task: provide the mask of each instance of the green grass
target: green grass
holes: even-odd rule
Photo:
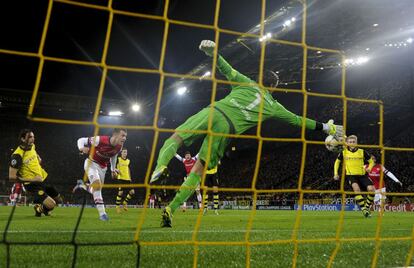
[[[5,240],[10,244],[10,267],[72,267],[72,260],[76,248],[71,243],[76,222],[81,208],[57,208],[50,217],[35,218],[31,207],[17,207]],[[75,241],[82,244],[78,248],[76,259],[76,267],[136,267],[138,247],[133,243],[135,231],[142,214],[143,209],[133,209],[118,215],[113,209],[109,209],[110,222],[99,222],[97,211],[92,208],[86,208],[83,215]],[[326,267],[330,257],[336,245],[331,239],[335,237],[339,219],[339,212],[304,211],[296,234],[298,239],[318,239],[317,243],[302,242],[298,244],[298,255],[295,267]],[[375,241],[367,241],[362,238],[375,238],[378,215],[374,213],[372,218],[365,219],[360,212],[346,212],[341,237],[358,239],[341,243],[340,249],[334,261],[333,267],[370,267],[375,251]],[[389,240],[380,242],[377,267],[395,267],[404,265],[413,241],[414,213],[386,213],[382,219],[381,238],[405,238],[405,240]],[[238,211],[222,210],[218,217],[211,212],[201,218],[201,224],[196,237],[197,241],[244,242],[251,211]],[[198,211],[175,212],[172,229],[159,229],[161,210],[148,210],[139,238],[140,242],[181,241],[192,241]],[[297,211],[256,211],[249,240],[254,242],[291,239]],[[180,245],[141,245],[140,250],[140,267],[193,267],[194,247],[191,243]],[[243,245],[201,245],[197,247],[198,253],[197,262],[199,267],[245,267],[247,247]],[[251,267],[292,267],[295,244],[288,243],[257,244],[250,247],[250,259]],[[2,237],[11,211],[11,207],[0,207],[0,228]],[[6,267],[6,246],[4,242],[0,244],[0,267]],[[18,243],[39,243],[37,242],[68,243],[56,245],[27,245]],[[126,241],[126,245],[86,245],[90,243],[110,243]]]

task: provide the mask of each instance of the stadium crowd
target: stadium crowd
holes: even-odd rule
[[[46,146],[42,138],[42,131],[37,131],[37,137],[39,141],[37,148],[44,161],[44,168],[49,172],[49,179],[63,195],[66,202],[73,203],[80,202],[81,197],[70,193],[77,179],[83,176],[82,164],[84,157],[77,152],[76,147],[72,148],[60,143],[61,137],[57,134],[47,139],[47,144],[54,144],[54,146]],[[279,144],[275,143],[264,148],[262,152],[259,171],[256,185],[257,189],[294,189],[298,187],[302,147],[300,143],[287,143]],[[339,182],[333,180],[333,163],[337,155],[326,150],[323,145],[308,145],[302,188],[316,190],[332,190],[339,189]],[[250,188],[256,164],[257,148],[249,148],[240,150],[229,151],[219,168],[220,186],[232,188]],[[402,188],[390,181],[386,181],[389,192],[414,192],[414,184],[412,178],[414,168],[410,165],[414,160],[414,153],[393,151],[387,152],[385,166],[395,174],[403,184]],[[10,149],[2,153],[2,159],[0,194],[7,195],[12,185],[7,180],[8,163],[12,148],[17,146],[15,136],[4,136],[1,147]],[[405,132],[384,143],[401,147],[410,146],[414,140],[414,135],[410,128]],[[171,180],[163,183],[178,185],[183,175],[183,168],[177,160],[171,163]],[[140,163],[131,159],[133,177],[140,175],[137,183],[141,182],[146,170]],[[114,200],[115,189],[104,189],[105,200]],[[283,198],[292,199],[297,198],[295,194],[284,193],[275,195],[278,200]],[[135,197],[135,203],[143,203],[144,193],[141,189]],[[174,193],[173,189],[165,192],[160,191],[163,197],[169,199]],[[234,196],[244,194],[239,192],[235,193],[225,192],[226,196]],[[108,175],[106,180],[109,184],[114,182]],[[374,150],[366,149],[371,152],[378,153]],[[140,172],[134,171],[138,168],[142,170]],[[76,137],[70,142],[74,144]]]
[[[92,132],[90,127],[42,124],[31,122],[19,115],[7,117],[3,116],[0,125],[0,149],[0,195],[8,195],[12,185],[8,181],[8,168],[11,154],[18,144],[17,137],[20,130],[28,127],[34,130],[36,137],[36,149],[43,159],[43,165],[49,174],[49,179],[64,197],[66,202],[73,203],[81,202],[81,198],[71,192],[76,180],[82,177],[84,156],[79,154],[75,140]],[[364,96],[350,88],[350,96],[366,98],[386,97],[384,119],[384,145],[390,147],[401,147],[412,148],[414,143],[414,129],[412,113],[403,112],[407,109],[412,109],[412,104],[392,105],[401,102],[401,95],[410,92],[409,85],[385,80],[382,87],[376,90],[367,90]],[[289,143],[267,142],[263,147],[256,185],[257,189],[294,189],[298,187],[302,148],[301,143]],[[256,165],[257,145],[247,146],[243,145],[244,140],[240,139],[235,145],[230,146],[219,168],[220,186],[234,188],[250,188]],[[325,150],[324,145],[308,145],[302,185],[302,189],[323,190],[332,190],[339,189],[339,182],[333,180],[333,165],[337,154]],[[348,107],[348,133],[357,135],[361,144],[370,145],[379,144],[378,106],[350,103]],[[414,192],[413,168],[414,152],[386,151],[384,164],[403,183],[402,187],[386,179],[388,192]],[[152,140],[130,133],[126,143],[131,161],[132,176],[136,183],[142,183],[144,178],[150,157]],[[321,106],[320,111],[308,110],[309,117],[316,113],[325,114],[342,121],[342,104],[336,103]],[[180,185],[185,174],[182,164],[177,161],[170,161],[171,179],[165,184]],[[104,189],[103,194],[108,203],[115,200],[116,189]],[[142,204],[145,194],[144,189],[138,189],[133,201]],[[275,199],[293,199],[297,197],[294,193],[275,194]],[[158,192],[165,199],[171,199],[175,191],[170,190]],[[307,133],[309,139],[322,141],[324,137]],[[244,193],[226,192],[222,196],[236,196]],[[115,183],[107,173],[106,183]],[[379,156],[377,149],[365,149]],[[195,156],[195,148],[190,148]],[[400,124],[393,124],[397,119]]]

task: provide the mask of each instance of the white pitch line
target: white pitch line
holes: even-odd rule
[[[73,233],[73,230],[11,230],[6,233]],[[135,231],[119,230],[78,230],[77,233],[135,233]],[[139,233],[150,233],[148,234],[155,233],[192,233],[195,231],[189,230],[167,230],[163,231],[159,230],[143,230]],[[247,230],[199,230],[198,233],[245,233]],[[274,232],[271,230],[266,230],[253,230],[250,232]],[[280,231],[292,231],[290,230],[277,230]]]
[[[73,230],[11,230],[6,233],[58,233],[56,234],[63,233],[73,233]],[[194,233],[194,230],[174,230],[166,229],[165,231],[161,230],[143,230],[139,233],[146,233],[150,234],[163,233],[161,234],[170,233]],[[135,231],[121,230],[78,230],[77,233],[87,234],[88,233],[135,233]],[[246,230],[200,230],[196,233],[246,233]],[[263,232],[269,233],[292,232],[292,229],[279,229],[275,230],[265,229],[257,229],[249,231],[252,233],[265,233]],[[316,231],[306,230],[306,232],[311,233],[331,233],[335,231],[334,229],[330,232],[322,231]],[[389,229],[389,231],[410,231],[407,229]]]

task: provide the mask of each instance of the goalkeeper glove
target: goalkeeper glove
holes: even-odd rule
[[[327,123],[324,123],[324,127],[323,129],[326,134],[331,135],[338,139],[340,141],[344,140],[343,139],[344,134],[343,131],[343,126],[341,125],[336,125],[334,124],[334,120],[330,119]]]
[[[204,40],[200,42],[199,49],[205,53],[208,56],[212,57],[213,55],[215,46],[215,42],[214,42],[210,40]]]

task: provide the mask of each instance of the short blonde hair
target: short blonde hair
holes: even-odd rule
[[[346,141],[348,141],[350,139],[356,139],[354,140],[358,141],[358,139],[356,135],[351,135],[346,137]]]

